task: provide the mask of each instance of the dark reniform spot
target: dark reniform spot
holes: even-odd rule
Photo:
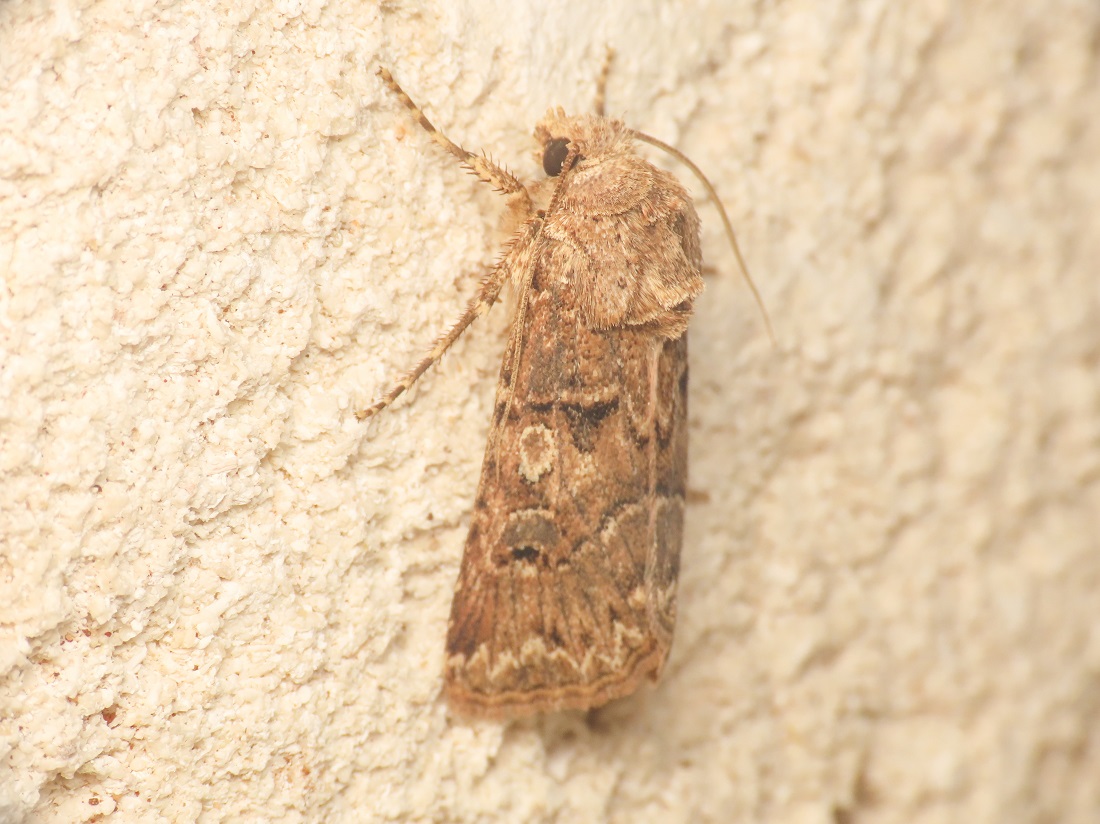
[[[581,452],[591,452],[595,447],[595,441],[598,430],[603,421],[618,409],[619,402],[617,398],[611,400],[590,405],[572,404],[565,404],[561,407],[567,419],[574,444]]]
[[[521,546],[512,548],[512,556],[514,560],[533,563],[537,560],[540,554],[539,550],[532,546]]]

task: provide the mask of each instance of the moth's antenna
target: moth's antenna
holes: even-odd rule
[[[606,47],[605,55],[600,74],[597,80],[595,103],[595,113],[600,117],[604,117],[606,113],[605,108],[607,81],[609,76],[611,65],[615,55],[614,49],[608,44]]]
[[[629,128],[630,135],[636,139],[654,146],[673,156],[689,168],[702,184],[719,211],[727,236],[734,251],[743,276],[753,295],[763,317],[769,337],[774,345],[776,340],[770,319],[761,297],[744,261],[730,220],[716,190],[699,167],[684,154],[672,146],[658,139]]]

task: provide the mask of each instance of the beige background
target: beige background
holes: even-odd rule
[[[427,3],[7,2],[0,20],[0,821],[127,821],[1098,822],[1100,813],[1100,9],[1095,2],[503,2]],[[445,621],[481,455],[508,310],[477,326],[406,401],[366,426],[354,416],[454,318],[499,246],[500,200],[439,153],[374,76],[381,61],[455,138],[533,176],[531,127],[548,105],[588,108],[605,42],[619,47],[608,104],[636,127],[677,144],[711,174],[729,209],[780,340],[772,347],[708,203],[700,204],[711,276],[692,329],[692,485],[676,644],[664,683],[593,716],[567,715],[514,725],[455,723],[438,698]]]

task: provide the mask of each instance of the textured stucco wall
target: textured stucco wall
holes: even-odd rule
[[[1100,813],[1100,11],[1094,2],[538,2],[249,4],[240,2],[54,3],[8,0],[0,15],[0,821],[456,821],[1098,822]],[[572,714],[512,725],[454,723],[438,698],[442,640],[508,318],[505,307],[474,329],[408,401],[363,426],[353,416],[455,316],[498,246],[500,203],[431,145],[374,76],[381,61],[455,138],[534,175],[529,129],[549,104],[585,109],[606,42],[619,48],[608,104],[636,127],[678,144],[711,174],[729,209],[778,333],[773,348],[707,204],[700,204],[711,276],[692,329],[692,498],[683,564],[677,644],[663,684],[588,718]]]

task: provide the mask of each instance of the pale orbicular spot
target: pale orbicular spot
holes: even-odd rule
[[[542,424],[537,424],[526,427],[519,438],[519,473],[529,483],[536,483],[544,475],[552,469],[557,457],[557,448],[552,431]]]

